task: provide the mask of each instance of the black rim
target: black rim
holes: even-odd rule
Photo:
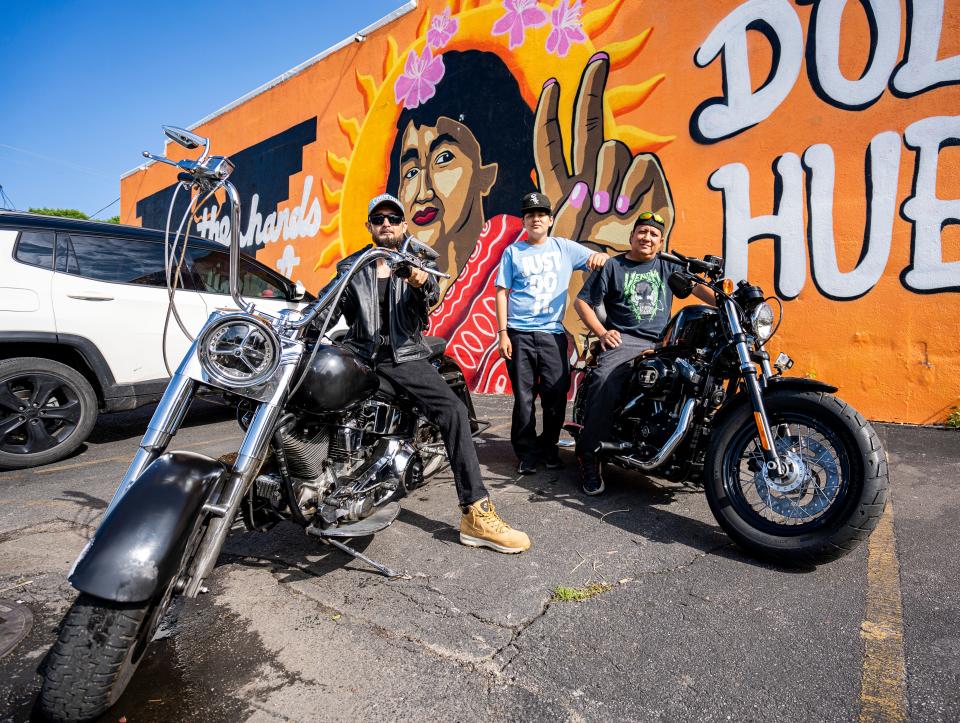
[[[771,415],[771,425],[774,431],[778,455],[799,463],[800,474],[789,480],[771,479],[766,473],[756,428],[751,422],[742,427],[727,448],[723,462],[723,485],[729,501],[739,516],[755,529],[780,536],[804,534],[828,524],[845,508],[851,490],[851,465],[847,446],[841,436],[824,421],[801,413],[784,411]]]
[[[0,381],[0,451],[20,455],[41,453],[62,444],[76,429],[80,422],[82,414],[81,402],[77,392],[71,384],[62,378],[48,373],[36,372],[16,375]]]

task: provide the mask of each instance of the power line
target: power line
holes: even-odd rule
[[[98,214],[117,203],[121,199],[119,197],[113,201],[97,211],[97,212],[89,216],[90,219],[95,219]]]
[[[12,200],[6,193],[1,183],[0,186],[0,203],[4,209],[9,210],[16,210],[16,207]]]

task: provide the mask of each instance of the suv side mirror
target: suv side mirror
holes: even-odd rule
[[[165,135],[170,139],[187,149],[194,149],[200,147],[206,147],[208,143],[207,139],[180,128],[164,125],[162,128]]]
[[[306,295],[306,289],[303,283],[298,279],[292,286],[290,290],[290,301],[300,301],[304,299]]]

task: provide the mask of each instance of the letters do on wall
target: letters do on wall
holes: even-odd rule
[[[403,201],[411,232],[440,252],[440,265],[453,276],[431,318],[431,332],[447,338],[476,392],[509,392],[509,381],[496,352],[493,282],[501,251],[520,237],[519,200],[527,191],[541,190],[555,203],[555,233],[613,253],[625,250],[635,215],[650,209],[667,217],[670,245],[689,254],[721,254],[730,276],[758,282],[783,303],[784,320],[769,349],[795,358],[794,373],[839,385],[841,395],[874,420],[940,423],[960,400],[960,302],[960,3],[939,0],[751,0],[736,2],[585,0],[433,0],[404,6],[397,16],[198,127],[238,163],[235,179],[245,204],[240,228],[244,250],[315,290],[333,275],[336,261],[370,241],[363,227],[367,199],[387,189]],[[121,182],[123,221],[162,227],[173,179],[168,169],[151,165],[127,174]],[[208,238],[225,240],[230,228],[220,201],[213,200],[197,217],[197,230]],[[570,311],[571,354],[580,351],[584,329]]]

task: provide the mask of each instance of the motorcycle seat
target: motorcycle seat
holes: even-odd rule
[[[423,340],[430,350],[430,356],[433,357],[441,355],[444,353],[447,346],[447,340],[441,337],[433,336],[424,336]]]

